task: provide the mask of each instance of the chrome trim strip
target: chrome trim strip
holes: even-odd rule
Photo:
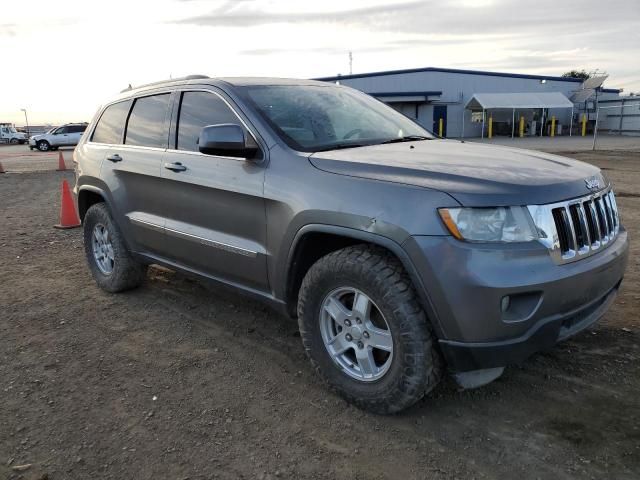
[[[539,241],[547,248],[554,262],[559,265],[568,263],[589,257],[599,251],[614,240],[620,231],[619,214],[612,189],[610,187],[599,192],[582,197],[552,204],[540,205],[532,205],[527,207],[540,235]],[[569,224],[566,233],[570,244],[568,251],[561,252],[559,237],[553,213],[555,209],[563,209]],[[581,249],[577,244],[575,228],[570,208],[573,204],[578,207],[578,221],[582,224],[578,226],[586,235],[587,245]],[[591,217],[595,228],[596,238],[592,238],[588,227],[587,216]],[[602,225],[599,218],[603,220]]]
[[[132,216],[128,216],[129,220],[133,223],[139,226],[145,227],[159,232],[164,233],[165,229],[162,225],[160,225],[139,219]]]
[[[191,234],[162,226],[151,222],[145,221],[135,217],[129,216],[131,222],[140,226],[144,227],[176,237],[198,242],[204,245],[209,246],[232,253],[241,255],[252,258],[257,257],[257,252],[243,248]]]
[[[194,241],[209,246],[222,250],[248,257],[254,258],[257,256],[257,252],[232,245],[205,238],[169,228],[165,227],[165,230],[168,235]]]

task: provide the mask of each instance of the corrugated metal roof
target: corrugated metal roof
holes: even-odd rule
[[[551,92],[539,93],[527,92],[525,93],[475,93],[466,106],[467,109],[515,109],[538,108],[572,108],[573,104],[562,92]]]
[[[474,70],[459,69],[432,67],[426,67],[422,68],[418,68],[382,71],[354,74],[315,78],[315,80],[328,81],[362,78],[412,73],[433,72],[460,74],[488,76],[517,78],[572,82],[582,83],[582,79],[567,77],[547,76],[528,74]]]

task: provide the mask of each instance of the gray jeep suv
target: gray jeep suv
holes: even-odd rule
[[[505,368],[582,330],[600,318],[614,300],[625,271],[628,243],[611,186],[596,167],[559,156],[437,138],[401,114],[363,93],[342,86],[314,81],[242,78],[213,79],[197,76],[129,89],[100,109],[75,151],[78,172],[75,189],[83,225],[87,261],[98,285],[111,293],[133,288],[143,282],[147,264],[159,264],[226,284],[265,301],[298,320],[303,345],[316,371],[334,390],[358,406],[379,413],[399,412],[433,389],[446,371],[464,388],[481,386],[498,377]]]

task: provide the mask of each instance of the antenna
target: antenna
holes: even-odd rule
[[[581,103],[587,101],[596,93],[598,88],[600,88],[609,75],[605,72],[599,72],[599,68],[589,73],[589,78],[583,81],[579,90],[574,91],[570,99],[575,103]]]
[[[349,51],[349,55],[348,53],[349,59],[349,74],[351,75],[353,72],[353,55],[352,51]]]

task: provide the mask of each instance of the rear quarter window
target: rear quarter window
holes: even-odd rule
[[[127,116],[131,105],[131,101],[123,101],[111,105],[106,108],[99,119],[90,141],[98,143],[117,144],[121,143]]]

